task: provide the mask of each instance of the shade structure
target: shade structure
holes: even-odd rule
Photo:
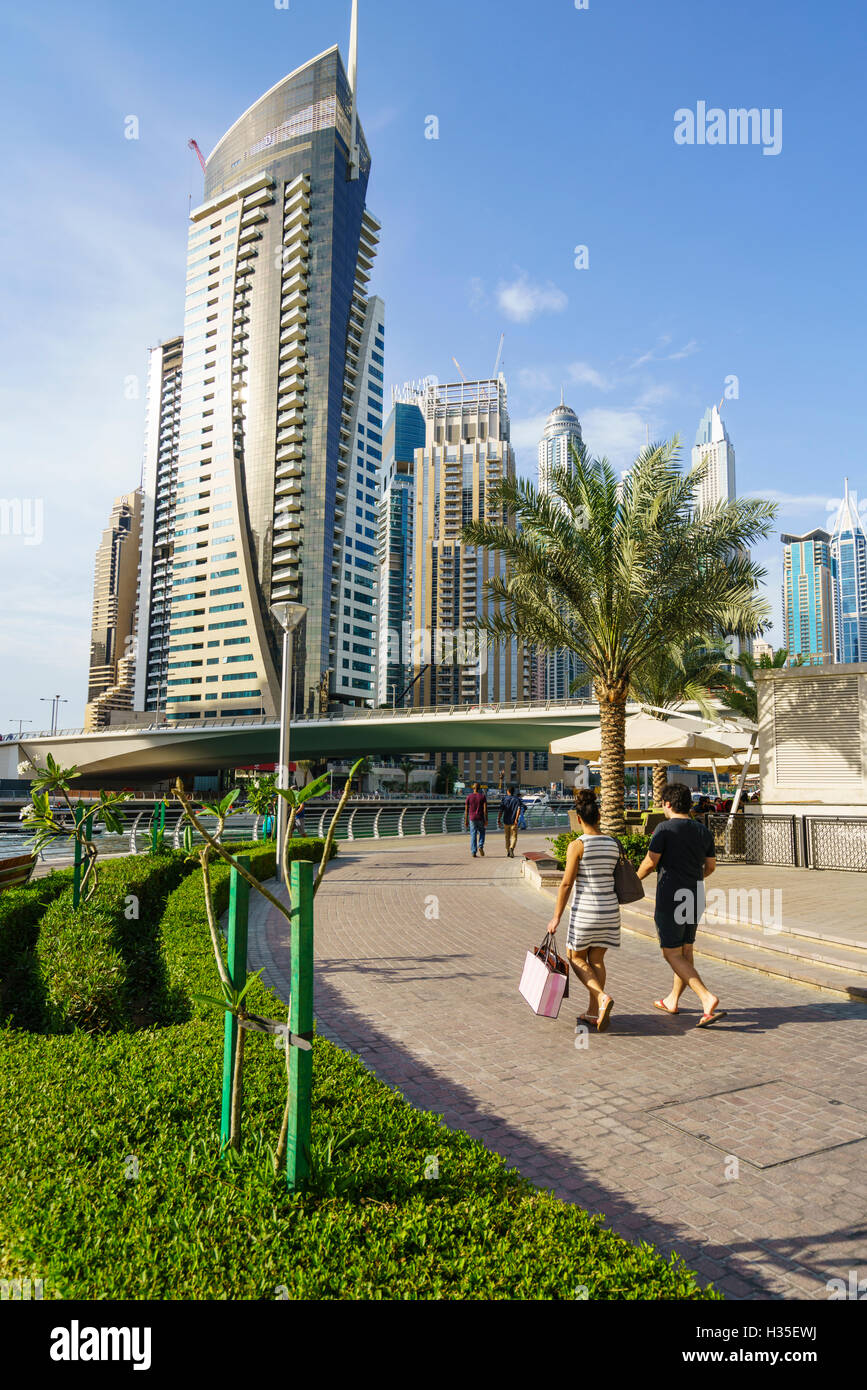
[[[629,764],[637,762],[683,764],[697,758],[725,760],[732,758],[732,745],[702,732],[688,730],[644,714],[627,716],[625,727],[625,762]],[[593,760],[601,758],[601,730],[594,728],[581,733],[556,739],[549,745],[550,753]]]

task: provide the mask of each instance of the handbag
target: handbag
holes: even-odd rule
[[[537,1016],[557,1018],[563,998],[568,998],[569,986],[569,966],[557,952],[555,936],[546,934],[542,944],[533,950],[527,952],[519,988],[521,994]]]
[[[626,904],[634,902],[644,898],[645,892],[636,870],[628,858],[622,845],[618,840],[620,852],[619,858],[614,870],[614,888],[619,903]]]

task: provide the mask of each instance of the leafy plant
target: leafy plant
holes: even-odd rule
[[[639,833],[624,833],[616,837],[624,848],[627,856],[634,867],[638,868],[646,854],[650,843],[650,836]],[[580,837],[578,832],[568,831],[554,837],[547,837],[547,841],[552,847],[553,856],[558,862],[561,868],[565,868],[568,847],[571,842]]]
[[[25,826],[35,832],[30,842],[37,854],[59,839],[69,839],[81,846],[82,856],[86,863],[80,885],[82,900],[87,903],[96,892],[98,883],[97,867],[98,849],[92,837],[94,826],[101,823],[110,833],[123,834],[123,825],[117,809],[132,795],[126,792],[111,793],[101,790],[96,806],[85,806],[70,799],[71,783],[81,775],[77,767],[62,768],[49,751],[45,767],[41,768],[30,758],[32,766],[37,770],[32,782],[31,803],[22,819]],[[72,826],[65,824],[51,804],[52,795],[61,797],[72,820]]]

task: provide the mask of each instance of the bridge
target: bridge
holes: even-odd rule
[[[383,755],[490,752],[546,752],[552,740],[598,724],[598,704],[576,699],[409,709],[348,709],[317,718],[293,721],[290,733],[290,759],[351,759],[366,755]],[[77,765],[84,779],[107,785],[130,785],[278,761],[279,753],[279,722],[266,718],[248,717],[197,722],[133,724],[89,732],[73,730],[33,734],[11,741],[18,744],[23,777],[30,771],[29,758],[41,765],[49,752],[64,766]]]

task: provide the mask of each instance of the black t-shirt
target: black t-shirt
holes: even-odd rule
[[[694,893],[699,882],[704,878],[705,858],[715,856],[715,844],[713,835],[701,821],[673,818],[658,825],[651,838],[648,852],[659,855],[657,899],[671,900],[678,889],[687,888]]]

